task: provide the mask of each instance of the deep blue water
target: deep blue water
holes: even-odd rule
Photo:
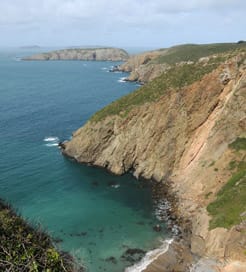
[[[26,218],[33,223],[41,223],[42,227],[49,232],[53,238],[59,238],[58,247],[71,253],[84,263],[90,272],[106,271],[111,272],[120,272],[129,264],[120,258],[127,248],[140,248],[144,250],[149,250],[158,245],[160,238],[165,234],[153,232],[153,226],[157,221],[154,215],[154,210],[150,187],[128,175],[117,177],[110,174],[104,170],[77,164],[63,157],[56,145],[59,140],[69,139],[73,131],[82,126],[93,113],[117,98],[132,91],[138,87],[135,83],[121,83],[119,79],[128,75],[121,73],[109,73],[108,69],[117,63],[103,62],[62,61],[52,62],[31,62],[17,61],[16,57],[28,53],[23,51],[6,50],[0,52],[0,197],[10,202]],[[112,256],[116,258],[117,264],[105,260]],[[55,139],[46,139],[50,137]]]

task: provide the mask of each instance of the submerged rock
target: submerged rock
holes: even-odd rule
[[[162,228],[161,225],[157,224],[153,227],[153,230],[157,232],[161,232]]]
[[[109,262],[113,264],[117,264],[117,259],[115,257],[111,256],[112,257],[108,257],[108,258],[104,260],[107,262]]]
[[[131,264],[133,264],[141,260],[146,253],[147,252],[141,249],[135,248],[129,248],[122,254],[121,258],[122,260],[127,262]]]

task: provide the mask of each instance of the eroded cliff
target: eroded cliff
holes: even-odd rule
[[[246,71],[245,50],[240,51],[217,57],[205,62],[187,63],[178,64],[159,77],[144,86],[135,92],[113,103],[95,115],[82,127],[73,134],[72,140],[63,144],[63,153],[74,158],[79,162],[104,167],[116,174],[121,174],[130,171],[137,177],[142,177],[168,183],[173,194],[177,196],[178,201],[177,212],[180,216],[192,221],[191,250],[199,256],[210,256],[220,258],[228,258],[245,261],[246,230],[245,217],[246,204],[244,196],[246,180],[245,175],[245,148],[233,149],[231,144],[246,137]],[[235,211],[236,217],[232,219],[227,218],[221,223],[216,222],[211,225],[212,213],[207,213],[207,205],[214,202],[218,198],[217,194],[237,170],[241,172],[241,176],[233,186],[232,190],[240,189],[238,196],[242,197],[239,210]],[[231,168],[232,163],[238,167]]]

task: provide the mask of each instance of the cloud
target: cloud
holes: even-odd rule
[[[133,41],[137,42],[139,37],[143,40],[148,35],[156,35],[156,37],[164,32],[176,32],[177,34],[183,36],[182,29],[193,28],[194,24],[202,29],[206,29],[206,24],[215,26],[219,24],[218,22],[225,22],[227,26],[236,26],[239,30],[245,28],[244,18],[246,7],[246,0],[190,0],[186,1],[174,0],[154,0],[150,1],[142,0],[43,0],[36,1],[30,0],[19,0],[3,1],[0,1],[1,16],[0,17],[0,35],[8,33],[6,39],[12,35],[21,34],[20,31],[31,40],[32,34],[38,41],[38,34],[34,32],[40,31],[44,40],[46,35],[50,37],[55,41],[60,42],[66,39],[72,42],[76,41],[76,37],[82,36],[86,39],[99,44],[107,37],[114,39],[124,39],[122,35],[125,35],[125,39],[130,36]],[[14,37],[11,37],[10,41],[14,41]],[[218,26],[218,31],[222,30]],[[241,18],[241,24],[238,22]]]
[[[246,1],[242,0],[191,0],[187,1],[173,0],[154,0],[150,1],[142,0],[88,0],[41,0],[37,1],[29,0],[13,0],[9,1],[0,1],[0,7],[1,13],[0,20],[0,24],[16,24],[25,22],[29,23],[33,21],[50,21],[48,22],[64,21],[74,19],[85,19],[96,20],[105,16],[109,16],[112,21],[121,19],[125,21],[128,19],[138,21],[145,20],[145,17],[149,17],[153,19],[157,16],[164,16],[170,14],[179,14],[185,12],[189,12],[209,10],[225,10],[246,8]]]

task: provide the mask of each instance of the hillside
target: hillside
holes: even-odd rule
[[[116,48],[74,48],[72,49],[65,49],[53,51],[50,52],[37,54],[23,58],[23,60],[37,60],[42,61],[47,60],[45,61],[52,60],[76,60],[97,61],[124,61],[128,59],[128,54],[125,50]]]
[[[169,194],[174,195],[177,200],[176,213],[183,223],[183,227],[191,225],[191,252],[199,256],[207,256],[213,258],[228,258],[232,260],[245,261],[245,254],[246,238],[244,234],[246,230],[245,214],[246,210],[245,196],[246,184],[245,174],[246,168],[246,153],[245,149],[246,133],[246,72],[245,47],[206,57],[196,56],[197,61],[180,62],[173,64],[163,73],[134,92],[114,102],[97,113],[81,128],[74,132],[71,140],[62,144],[63,153],[79,162],[106,168],[116,174],[123,174],[129,171],[137,177],[157,180],[168,184]]]
[[[204,44],[187,44],[175,46],[169,48],[152,51],[133,56],[128,59],[128,61],[118,67],[119,71],[131,72],[130,77],[129,75],[128,80],[133,81],[137,81],[145,83],[157,77],[177,63],[191,63],[199,61],[205,62],[219,54],[228,52],[234,50],[246,49],[246,42],[239,42],[237,43],[226,43]]]

